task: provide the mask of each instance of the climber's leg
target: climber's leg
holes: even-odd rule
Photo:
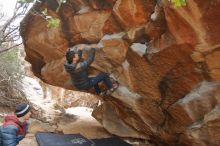
[[[101,92],[101,90],[98,84],[95,84],[94,87],[97,95],[98,93],[98,96]]]
[[[109,91],[113,92],[114,90],[118,88],[118,84],[117,82],[113,83],[113,80],[112,82],[108,74],[104,73],[101,73],[99,74],[95,77],[90,78],[90,86],[95,88],[97,94],[100,94],[101,92],[100,87],[99,89],[98,83],[103,81],[107,87]]]
[[[96,76],[97,77],[92,77],[90,81],[91,81],[91,85],[94,86],[100,82],[102,82],[103,81],[109,90],[110,89],[114,86],[113,85],[108,75],[104,73],[101,73]]]

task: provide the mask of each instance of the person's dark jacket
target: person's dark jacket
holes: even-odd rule
[[[10,114],[6,116],[2,127],[1,130],[2,146],[16,146],[19,142],[20,141],[24,138],[27,132],[28,126],[27,122],[21,123],[15,114]]]
[[[87,59],[88,60],[86,60],[82,62],[78,62],[77,64],[73,64],[72,62],[72,64],[66,63],[64,64],[65,68],[65,69],[71,76],[72,81],[75,87],[82,90],[84,89],[88,89],[90,87],[89,84],[89,80],[87,70],[89,66],[93,61],[95,56],[95,49],[93,48],[89,51],[89,55]]]

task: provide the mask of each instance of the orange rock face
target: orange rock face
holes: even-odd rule
[[[120,87],[98,107],[94,110],[93,115],[110,133],[124,137],[129,137],[145,139],[159,145],[219,145],[220,137],[219,124],[220,120],[219,107],[220,100],[219,96],[220,66],[220,52],[219,48],[220,44],[220,23],[219,19],[220,11],[220,2],[217,0],[208,1],[200,0],[195,0],[187,1],[187,6],[181,7],[174,7],[166,0],[155,2],[151,0],[69,0],[61,6],[59,13],[55,12],[56,5],[48,1],[41,3],[37,2],[21,23],[21,32],[27,56],[25,57],[32,65],[32,69],[35,74],[44,81],[50,84],[71,89],[75,89],[71,84],[69,75],[65,71],[63,65],[65,61],[65,53],[68,48],[81,43],[86,44],[97,43],[102,47],[97,49],[96,58],[89,69],[89,73],[105,72],[109,73],[120,83]],[[48,14],[61,20],[61,24],[55,28],[46,28],[47,22],[35,12],[41,12],[46,7],[48,8]],[[86,50],[84,57],[87,56]]]
[[[148,18],[153,10],[153,3],[148,0],[149,1],[135,0],[117,0],[113,8],[113,11],[116,18],[124,29],[129,29],[145,23],[149,20]]]
[[[111,14],[111,12],[109,11],[96,11],[92,12],[79,15],[74,16],[71,18],[69,18],[69,30],[71,34],[69,34],[73,37],[71,39],[73,43],[82,43],[83,39],[85,43],[86,42],[98,42],[103,36],[104,35],[103,30],[104,25],[106,21],[110,18]]]

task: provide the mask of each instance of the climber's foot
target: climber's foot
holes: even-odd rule
[[[103,97],[109,96],[113,91],[112,92],[109,88],[109,90],[105,90],[100,93],[99,95]]]
[[[99,95],[102,96],[106,96],[106,94],[107,90],[102,91]]]
[[[119,86],[119,84],[116,80],[114,84],[113,82],[113,87],[110,89],[108,89],[112,92],[114,92]]]
[[[105,90],[100,93],[99,95],[102,96],[106,96],[110,95],[119,87],[119,83],[118,82],[114,80],[113,83],[113,87],[110,89]]]

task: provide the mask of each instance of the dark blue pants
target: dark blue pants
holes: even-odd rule
[[[106,85],[108,89],[110,89],[114,86],[113,85],[111,81],[109,76],[107,75],[109,74],[101,73],[99,74],[95,77],[90,78],[90,87],[94,87],[97,94],[100,94],[101,92],[101,90],[98,84],[99,83],[103,81],[105,85]]]

